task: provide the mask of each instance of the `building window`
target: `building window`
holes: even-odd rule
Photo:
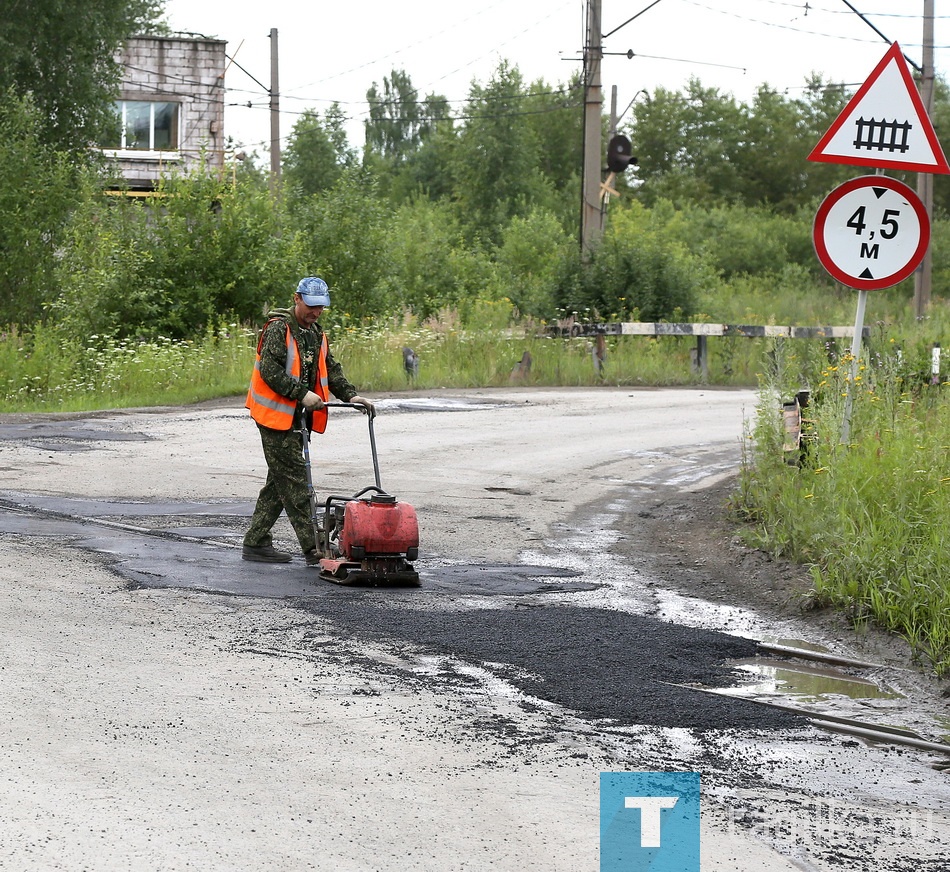
[[[119,124],[117,134],[101,145],[105,148],[154,151],[161,150],[175,150],[179,147],[178,136],[179,103],[168,102],[120,101],[115,104]]]

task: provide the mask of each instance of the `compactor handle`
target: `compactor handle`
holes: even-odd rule
[[[358,410],[367,415],[370,443],[373,463],[376,488],[380,491],[384,492],[381,485],[378,459],[374,432],[373,415],[367,413],[364,407],[358,404],[338,402],[339,403],[325,403],[325,408],[329,409],[336,408],[349,408]]]

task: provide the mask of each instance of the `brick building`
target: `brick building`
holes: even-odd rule
[[[129,38],[116,58],[124,69],[117,109],[122,122],[115,141],[99,143],[103,153],[117,162],[130,191],[148,191],[153,189],[161,174],[176,168],[186,172],[199,162],[208,167],[222,167],[224,163],[224,109],[225,41],[200,37],[165,37],[144,36]]]

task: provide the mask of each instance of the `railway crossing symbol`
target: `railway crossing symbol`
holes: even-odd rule
[[[922,260],[930,242],[930,221],[923,203],[914,191],[896,179],[877,175],[855,178],[835,188],[820,204],[814,223],[813,240],[818,258],[827,271],[842,284],[860,290],[875,290],[892,286],[909,277]]]
[[[950,175],[950,168],[899,46],[896,41],[841,112],[809,155],[807,160]]]

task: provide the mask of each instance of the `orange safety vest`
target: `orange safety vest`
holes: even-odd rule
[[[258,344],[255,364],[246,401],[246,405],[255,421],[263,426],[277,430],[290,430],[293,425],[293,419],[297,406],[297,400],[279,394],[268,385],[260,374],[261,353],[264,331],[272,321],[268,321],[261,333]],[[327,363],[328,343],[324,333],[319,351],[314,383],[311,389],[326,402],[329,398]],[[285,372],[296,380],[300,380],[301,368],[299,350],[289,325],[286,323],[286,344],[287,350]],[[327,409],[313,412],[312,430],[321,433],[325,431],[328,418]]]

